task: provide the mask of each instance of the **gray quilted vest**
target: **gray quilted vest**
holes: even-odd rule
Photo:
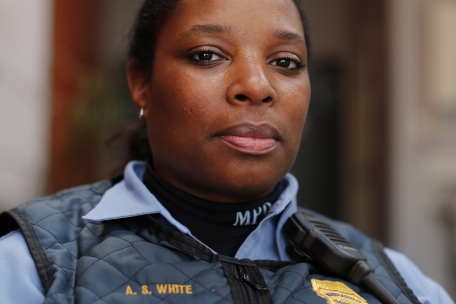
[[[113,184],[109,180],[64,191],[49,197],[36,199],[0,215],[0,236],[20,227],[36,265],[46,296],[44,303],[94,303],[98,304],[117,303],[200,303],[214,304],[237,303],[297,303],[360,303],[380,303],[376,298],[361,288],[345,281],[326,276],[311,264],[260,260],[242,260],[215,254],[194,239],[171,228],[159,217],[145,216],[101,222],[86,222],[80,218],[89,212],[100,200],[104,192]],[[383,247],[349,225],[329,220],[330,224],[359,249],[368,258],[368,262],[375,268],[378,280],[403,304],[419,303],[383,251]]]

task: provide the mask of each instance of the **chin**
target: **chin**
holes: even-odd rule
[[[286,174],[289,170],[282,170],[278,171],[276,167],[269,170],[262,170],[260,171],[252,169],[248,170],[237,170],[231,174],[224,174],[223,178],[215,179],[217,183],[211,187],[216,193],[223,194],[228,197],[228,196],[237,197],[245,201],[248,200],[258,198],[267,194],[274,189],[277,184]]]

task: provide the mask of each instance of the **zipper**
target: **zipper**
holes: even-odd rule
[[[235,304],[273,304],[273,302],[267,286],[258,267],[252,262],[248,260],[244,261],[240,261],[236,259],[220,256],[222,259],[226,259],[226,261],[222,260],[222,266],[231,289],[232,296]]]
[[[257,290],[262,291],[268,290],[267,287],[264,286],[253,280],[250,275],[247,274],[244,269],[241,265],[237,265],[238,278],[244,283]]]
[[[242,282],[248,299],[248,303],[254,304],[258,304],[259,300],[257,294],[258,291],[264,291],[268,288],[264,286],[255,281],[246,271],[244,267],[240,265],[236,265],[236,275],[238,279]]]

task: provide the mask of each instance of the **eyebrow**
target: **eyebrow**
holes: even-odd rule
[[[184,39],[192,35],[209,34],[219,33],[224,34],[231,32],[231,28],[220,24],[199,24],[198,25],[194,25],[191,29],[184,32],[179,35],[181,38],[179,39]]]
[[[296,33],[290,31],[284,30],[279,30],[275,32],[274,33],[274,37],[279,38],[277,39],[288,41],[293,42],[293,41],[301,43],[305,45],[306,45],[305,39],[300,35]]]

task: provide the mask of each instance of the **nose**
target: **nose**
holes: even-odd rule
[[[278,96],[268,76],[267,66],[259,60],[254,60],[251,58],[244,58],[247,60],[241,60],[232,65],[231,75],[233,80],[227,90],[227,101],[232,104],[263,104],[271,106],[277,101]]]

